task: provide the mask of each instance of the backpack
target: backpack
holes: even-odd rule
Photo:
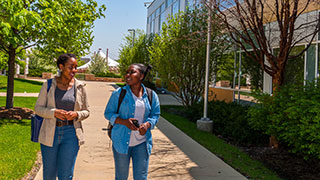
[[[117,115],[119,112],[120,106],[126,94],[126,90],[122,88],[121,89],[120,95],[118,100]],[[147,92],[148,98],[150,105],[151,107],[152,105],[152,91],[151,89],[146,87],[147,88],[145,88]],[[107,129],[109,138],[111,139],[111,134],[113,126],[109,121],[109,123]]]

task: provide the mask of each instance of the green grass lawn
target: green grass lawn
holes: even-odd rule
[[[122,87],[126,85],[126,83],[122,82],[124,83],[116,83],[116,85],[119,85],[117,86]]]
[[[37,157],[37,153],[40,149],[39,144],[31,142],[30,137],[30,119],[25,119],[21,121],[16,120],[0,119],[0,179],[3,180],[21,179],[23,176],[31,170]],[[27,107],[33,109],[37,98],[35,97],[14,97],[14,107]],[[0,106],[5,106],[5,97],[0,97]]]
[[[16,78],[14,81],[14,92],[19,93],[24,93],[22,92],[31,93],[36,93],[40,92],[41,86],[42,86],[42,82],[29,80],[24,79],[20,79]],[[7,90],[7,76],[0,76],[0,92],[6,92]]]
[[[161,116],[163,117],[185,133],[217,156],[241,173],[247,176],[251,179],[260,180],[280,180],[276,173],[272,171],[267,168],[260,162],[252,159],[245,153],[238,148],[229,144],[215,136],[214,134],[197,130],[196,124],[182,117],[166,112],[162,109],[169,106],[161,106]]]

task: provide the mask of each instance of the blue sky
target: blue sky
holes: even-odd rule
[[[109,50],[109,57],[117,60],[120,44],[124,42],[123,40],[124,36],[129,34],[128,29],[134,28],[135,29],[142,29],[146,33],[147,8],[144,6],[144,2],[149,2],[153,0],[97,0],[99,6],[104,3],[107,8],[104,14],[106,17],[95,21],[95,26],[93,30],[94,41],[90,49],[90,55],[86,55],[88,56],[92,55],[94,51],[97,51],[100,47],[105,54],[107,47]]]

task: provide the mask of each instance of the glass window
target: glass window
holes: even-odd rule
[[[194,6],[194,0],[187,0],[187,6],[190,8]]]
[[[320,64],[320,45],[318,42],[318,53],[317,51],[318,55],[317,53],[318,61],[318,72],[317,77],[319,78]]]
[[[150,33],[153,33],[154,31],[154,20],[152,20],[150,24]]]
[[[177,13],[179,12],[179,0],[178,0],[174,2],[172,10],[172,14],[173,16]]]
[[[167,0],[166,3],[167,6],[165,7],[168,7],[172,4],[173,0]]]
[[[303,85],[304,75],[304,66],[305,58],[304,54],[294,59],[289,59],[287,62],[285,71],[284,76],[284,85],[287,84],[292,84]],[[297,46],[295,47],[294,47],[290,54],[290,56],[299,54],[305,47],[306,46]],[[275,49],[274,52],[276,56],[279,52],[279,49]]]
[[[162,13],[163,11],[164,13],[165,7],[165,3],[163,3],[160,8]]]
[[[160,8],[161,7],[157,8],[156,13],[155,17],[156,16],[159,16],[160,14]]]
[[[162,30],[162,26],[166,19],[165,20],[165,15],[163,12],[160,16],[159,25],[159,30],[161,31]]]
[[[315,65],[316,61],[316,45],[312,45],[308,48],[307,52],[306,69],[306,81],[313,81],[315,79],[315,75],[316,69],[315,70],[316,64]]]
[[[318,30],[318,40],[320,40],[320,32]],[[319,16],[318,16],[320,19],[320,13],[319,11]],[[318,47],[318,49],[319,49],[319,48]]]
[[[245,53],[241,53],[242,62],[241,63],[241,67],[242,75],[240,80],[241,80],[240,84],[243,85],[250,85],[252,90],[253,89],[258,90],[258,89],[261,90],[263,89],[263,71],[261,67],[260,63],[259,63],[250,57],[253,56],[254,58],[254,52],[252,51],[248,53],[252,56],[250,56]],[[235,82],[238,84],[238,80]],[[239,65],[240,64],[236,65],[239,66]],[[238,67],[237,70],[238,72]],[[238,75],[237,78],[238,79]]]

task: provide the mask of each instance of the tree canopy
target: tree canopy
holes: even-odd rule
[[[13,108],[13,80],[16,55],[28,48],[35,46],[48,56],[48,60],[51,60],[59,54],[67,52],[70,53],[74,53],[79,56],[83,54],[90,46],[93,40],[92,31],[94,21],[98,18],[104,17],[103,13],[106,9],[104,5],[98,7],[97,3],[93,0],[88,0],[84,1],[78,0],[54,0],[56,1],[42,0],[37,1],[31,0],[0,0],[0,9],[1,13],[0,18],[0,50],[8,55],[8,70],[7,97],[6,108]]]
[[[132,34],[129,34],[124,37],[124,44],[121,45],[121,47],[119,55],[120,72],[123,76],[126,71],[129,65],[133,63],[137,63],[150,64],[150,54],[148,50],[151,46],[153,41],[153,35],[147,35],[141,30],[137,29],[136,32],[137,37],[135,37],[134,44],[132,44],[133,42],[133,38]]]
[[[201,7],[197,7],[193,11],[187,10],[179,13],[169,19],[167,24],[163,24],[161,34],[155,38],[154,45],[150,48],[152,64],[154,64],[156,69],[160,76],[161,80],[168,84],[174,84],[178,87],[178,91],[175,96],[186,106],[189,106],[199,101],[204,93],[206,57],[207,40],[208,26],[207,22],[208,16],[207,10]],[[225,38],[222,32],[223,27],[215,16],[215,14],[213,14],[211,26],[211,41],[209,69],[209,82],[213,81],[213,75],[215,75],[218,70],[217,66],[221,63],[221,56],[227,48]]]

